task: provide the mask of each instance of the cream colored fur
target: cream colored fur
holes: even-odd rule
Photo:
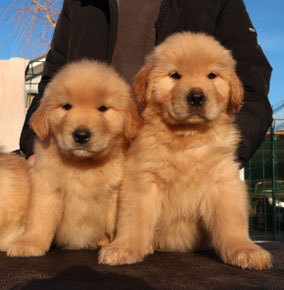
[[[113,238],[116,216],[117,198],[122,177],[122,169],[128,144],[134,136],[141,122],[135,105],[131,100],[129,87],[118,75],[113,69],[101,63],[85,60],[67,65],[56,75],[46,89],[39,107],[32,117],[30,124],[38,136],[35,146],[35,164],[31,171],[32,188],[31,205],[29,210],[25,232],[18,241],[14,242],[8,250],[8,256],[36,256],[43,255],[49,248],[53,239],[58,246],[71,249],[96,248],[106,243]],[[75,141],[74,132],[78,129],[90,130],[90,140],[82,145]],[[99,110],[104,106],[107,110]]]
[[[235,154],[240,137],[239,131],[234,123],[234,112],[240,109],[243,97],[243,89],[241,83],[235,73],[235,63],[229,51],[224,48],[213,38],[205,35],[185,32],[176,34],[168,38],[147,57],[145,64],[136,77],[134,87],[138,100],[146,107],[143,114],[144,123],[129,151],[119,201],[117,232],[115,240],[100,250],[99,262],[107,264],[127,264],[141,261],[152,249],[163,251],[194,251],[208,241],[224,262],[244,268],[263,269],[272,267],[269,253],[253,243],[249,238],[248,227],[249,204],[247,191],[244,184],[239,178],[239,167]],[[188,103],[188,96],[193,91],[202,91],[205,97],[204,104],[196,108]]]
[[[24,159],[14,154],[6,154],[0,152],[0,228],[0,251],[6,251],[12,242],[16,240],[22,233],[24,229],[24,224],[28,209],[31,189],[29,175],[29,169]]]

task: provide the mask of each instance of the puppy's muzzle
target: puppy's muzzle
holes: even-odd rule
[[[187,101],[188,105],[189,105],[196,108],[199,107],[203,106],[203,105],[205,102],[205,97],[204,93],[200,90],[191,90],[187,96]]]
[[[86,129],[76,129],[73,133],[73,137],[76,143],[81,144],[81,145],[89,142],[90,138],[91,138],[91,134],[90,130]]]

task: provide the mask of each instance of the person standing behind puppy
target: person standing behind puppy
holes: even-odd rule
[[[28,123],[31,116],[38,106],[46,86],[50,81],[55,73],[66,63],[83,58],[87,58],[105,61],[112,64],[131,84],[134,76],[142,65],[144,60],[144,56],[148,54],[152,47],[160,43],[168,36],[175,32],[184,31],[202,32],[214,36],[223,46],[232,51],[233,56],[237,61],[237,73],[243,83],[245,90],[244,104],[241,110],[236,116],[237,122],[242,134],[242,139],[237,153],[237,157],[241,168],[245,165],[259,147],[272,120],[272,111],[267,97],[272,69],[270,65],[257,42],[257,35],[242,0],[198,0],[146,0],[142,1],[130,0],[108,0],[98,1],[94,0],[82,1],[65,0],[54,33],[50,49],[47,55],[42,77],[39,87],[39,95],[35,97],[27,113],[20,140],[20,148],[32,164],[33,157],[33,146],[35,135]]]

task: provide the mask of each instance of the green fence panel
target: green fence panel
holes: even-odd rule
[[[284,132],[275,130],[280,122],[284,123],[284,120],[274,120],[272,125],[265,138],[262,144],[254,156],[245,168],[245,179],[248,187],[250,198],[250,234],[253,239],[258,240],[284,240]]]

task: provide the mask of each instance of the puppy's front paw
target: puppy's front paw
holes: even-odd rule
[[[254,269],[258,270],[269,269],[272,267],[271,258],[271,256],[269,252],[256,245],[252,243],[252,244],[247,247],[243,247],[239,249],[234,250],[230,256],[231,256],[226,262],[240,267],[243,269]]]
[[[118,265],[125,264],[131,264],[142,261],[144,257],[144,254],[141,254],[139,250],[130,247],[128,248],[121,244],[112,244],[112,243],[104,247],[102,247],[99,253],[99,258],[98,260],[100,264]]]
[[[7,252],[7,255],[11,257],[29,257],[42,256],[45,254],[46,250],[39,246],[35,244],[31,241],[19,241],[12,243]]]

